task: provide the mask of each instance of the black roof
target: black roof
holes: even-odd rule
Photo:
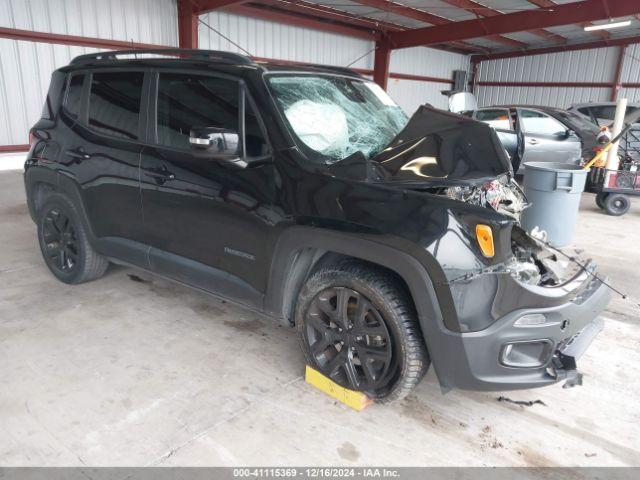
[[[86,66],[97,66],[107,64],[111,66],[115,64],[126,65],[152,61],[157,62],[183,65],[187,64],[198,65],[204,62],[232,66],[244,67],[251,66],[267,71],[282,72],[305,72],[337,74],[362,78],[358,73],[349,68],[312,64],[300,64],[292,62],[272,60],[267,61],[251,59],[251,57],[230,52],[211,50],[169,48],[165,49],[145,49],[108,51],[82,55],[74,58],[70,63],[71,67]]]

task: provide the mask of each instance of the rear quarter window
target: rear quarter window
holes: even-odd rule
[[[51,120],[54,118],[59,107],[64,91],[66,76],[64,73],[55,71],[52,75],[48,92],[44,102],[41,118]]]
[[[73,74],[70,79],[69,82],[65,99],[64,107],[68,114],[75,119],[79,118],[82,96],[82,90],[85,74]]]

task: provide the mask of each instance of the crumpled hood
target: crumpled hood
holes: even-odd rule
[[[507,173],[513,175],[511,164],[494,129],[488,125],[463,116],[447,112],[426,106],[421,106],[413,115],[403,130],[390,142],[388,146],[371,160],[382,171],[385,182],[403,184],[418,184],[422,186],[464,185],[477,185]]]

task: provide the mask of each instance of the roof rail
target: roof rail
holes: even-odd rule
[[[333,71],[337,73],[347,74],[350,75],[357,76],[361,76],[358,72],[348,67],[332,66],[328,65],[314,64],[308,64],[309,66],[321,68]]]
[[[238,64],[253,65],[254,63],[249,57],[234,53],[222,51],[193,49],[168,48],[164,49],[142,49],[120,50],[108,51],[82,55],[75,57],[71,62],[71,64],[91,63],[97,61],[109,61],[118,60],[117,56],[126,55],[131,55],[150,54],[182,57],[187,56],[196,59],[208,60],[222,62]]]
[[[336,73],[344,74],[352,76],[361,76],[361,74],[355,70],[349,67],[334,66],[315,63],[299,62],[275,59],[256,58],[254,63],[261,64],[269,64],[282,66],[301,67],[306,67],[315,68],[332,71]]]

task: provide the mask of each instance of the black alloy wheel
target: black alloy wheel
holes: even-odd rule
[[[298,295],[295,308],[295,322],[301,347],[307,364],[338,384],[351,390],[362,391],[377,402],[390,403],[405,398],[421,380],[429,367],[430,360],[411,299],[398,279],[390,272],[380,267],[353,259],[346,259],[333,263],[329,260],[309,275]]]
[[[46,264],[55,277],[66,284],[79,284],[99,278],[106,272],[109,264],[108,259],[94,250],[89,240],[81,217],[77,208],[69,198],[59,193],[50,193],[36,210],[39,246]]]
[[[312,301],[306,315],[304,334],[312,356],[322,373],[341,385],[356,391],[374,391],[387,384],[395,372],[392,337],[381,314],[364,295],[352,289],[344,287],[330,287],[318,293]]]
[[[47,212],[44,220],[42,233],[45,246],[44,252],[49,264],[54,268],[63,273],[69,273],[73,272],[77,265],[79,252],[76,231],[70,218],[59,209],[53,208]]]

